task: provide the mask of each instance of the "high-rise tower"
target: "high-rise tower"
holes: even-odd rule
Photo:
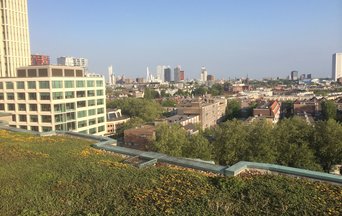
[[[2,18],[0,27],[1,31],[0,38],[0,77],[16,77],[16,69],[19,67],[26,66],[30,65],[31,61],[30,48],[29,29],[28,24],[28,15],[27,0],[0,0],[0,14]]]
[[[332,78],[334,81],[338,81],[336,80],[342,77],[342,53],[336,53],[334,54],[333,55],[333,60],[332,64],[333,68],[332,73]]]

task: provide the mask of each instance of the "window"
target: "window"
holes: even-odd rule
[[[89,129],[89,134],[95,134],[96,132],[96,128],[93,128]]]
[[[54,107],[54,111],[57,112],[65,112],[65,104],[55,104]]]
[[[87,83],[87,87],[94,87],[95,85],[94,81],[92,80],[88,80]]]
[[[6,82],[6,89],[14,89],[14,87],[13,82]]]
[[[79,131],[79,133],[86,134],[88,134],[88,130],[81,130],[83,131]]]
[[[88,100],[88,106],[95,106],[95,100]]]
[[[50,100],[50,93],[40,93],[40,100]]]
[[[103,81],[101,80],[97,80],[96,82],[96,86],[99,87],[103,87]]]
[[[17,84],[17,89],[25,89],[25,82],[21,81],[18,81]]]
[[[97,90],[97,96],[103,96],[103,90]]]
[[[77,82],[76,80],[76,86],[80,88],[83,87],[85,87],[85,81],[78,80]]]
[[[8,104],[8,110],[11,111],[15,111],[15,104]]]
[[[4,100],[4,93],[0,93],[0,100]]]
[[[42,89],[49,89],[50,88],[49,83],[49,81],[39,81],[39,88]]]
[[[43,132],[47,132],[52,131],[52,127],[42,127],[42,130]]]
[[[67,91],[69,92],[65,92],[65,99],[68,99],[75,98],[75,93],[71,91]]]
[[[19,115],[19,121],[22,122],[27,122],[27,116],[25,115]]]
[[[36,89],[36,81],[28,81],[28,89]]]
[[[53,92],[53,98],[54,100],[63,99],[63,92]]]
[[[38,115],[30,115],[30,122],[38,122]]]
[[[66,88],[74,88],[74,81],[64,81],[65,87]]]
[[[95,91],[93,90],[88,90],[87,92],[87,96],[90,97],[95,96]]]
[[[27,130],[27,126],[25,126],[21,125],[20,128],[21,129]]]
[[[26,104],[19,104],[18,107],[19,111],[26,111]]]
[[[35,93],[29,93],[29,100],[37,100],[37,94]]]
[[[15,100],[14,95],[14,93],[7,93],[7,100]]]
[[[85,91],[77,91],[77,98],[85,97],[85,93],[86,95]]]
[[[96,109],[90,109],[89,111],[88,109],[88,114],[89,116],[96,115]]]
[[[39,77],[47,77],[48,75],[48,70],[46,69],[39,69],[38,71]]]
[[[90,119],[89,122],[89,126],[96,124],[96,119]]]
[[[75,108],[75,103],[66,103],[66,111],[74,110]]]
[[[77,104],[77,108],[81,108],[86,107],[86,101],[78,101]]]
[[[103,114],[104,112],[104,108],[98,108],[97,110],[97,114]]]
[[[37,126],[31,126],[31,131],[34,131],[38,132],[39,131],[39,127]]]
[[[75,76],[74,71],[75,70],[66,69],[64,70],[65,74],[65,77],[74,77]]]
[[[3,82],[0,82],[0,89],[3,89]]]
[[[59,115],[55,115],[55,121],[56,123],[65,122],[64,117],[63,119],[63,114],[57,114]]]
[[[63,88],[63,82],[61,81],[52,81],[52,88],[56,89]]]
[[[87,120],[82,120],[84,121],[79,121],[78,124],[78,128],[86,127],[87,125]]]
[[[51,116],[49,115],[42,115],[41,118],[43,123],[51,123]]]
[[[37,77],[37,73],[36,69],[28,69],[28,77]]]
[[[98,123],[103,123],[104,121],[104,117],[99,117],[98,119]]]
[[[46,112],[50,112],[51,111],[51,107],[50,104],[41,104],[41,111]]]
[[[104,99],[97,99],[97,105],[103,105],[104,103]]]
[[[68,121],[77,119],[74,117],[76,117],[74,112],[70,113],[67,113],[66,116],[66,120]]]
[[[29,104],[29,110],[32,111],[37,111],[38,109],[37,108],[37,104]]]
[[[63,77],[63,70],[61,69],[52,69],[52,76],[55,77]]]
[[[82,118],[87,116],[87,111],[78,111],[77,116],[78,118]]]
[[[17,100],[25,100],[25,93],[17,93]]]
[[[5,109],[5,107],[3,103],[0,103],[0,110],[4,111]]]
[[[98,132],[102,132],[105,131],[105,126],[99,126],[98,128]]]
[[[20,77],[26,77],[26,70],[17,70],[17,76]]]
[[[16,115],[12,115],[12,121],[16,122]]]

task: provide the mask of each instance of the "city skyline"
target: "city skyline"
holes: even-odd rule
[[[199,78],[201,66],[205,66],[210,74],[216,75],[217,79],[239,77],[247,75],[251,78],[276,77],[287,77],[291,71],[296,70],[301,74],[311,74],[315,77],[330,77],[332,68],[331,58],[332,54],[342,51],[342,2],[337,0],[327,2],[322,0],[308,1],[296,1],[276,2],[264,0],[260,1],[245,1],[237,3],[232,1],[222,1],[218,0],[213,2],[199,1],[173,1],[171,5],[168,1],[102,1],[95,4],[88,1],[75,0],[71,2],[62,0],[57,3],[38,0],[28,2],[32,53],[42,53],[50,55],[53,64],[58,56],[79,56],[89,59],[89,71],[106,75],[108,66],[113,65],[116,74],[123,74],[128,77],[140,77],[144,75],[147,66],[154,69],[158,65],[182,65],[186,73],[186,79]]]

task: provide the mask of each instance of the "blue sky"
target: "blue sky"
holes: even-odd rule
[[[153,0],[53,0],[28,0],[31,43],[31,53],[41,53],[50,55],[53,64],[58,56],[73,56],[89,58],[89,67],[92,72],[107,74],[107,66],[112,65],[116,74],[132,77],[144,77],[147,65],[154,72],[157,65],[183,66],[187,78],[199,78],[200,68],[204,66],[219,79],[239,77],[248,75],[253,78],[274,77],[285,77],[293,70],[298,70],[300,74],[312,73],[316,77],[327,77],[331,75],[332,53],[342,52],[342,0]]]

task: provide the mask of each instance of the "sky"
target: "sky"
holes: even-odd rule
[[[342,52],[342,0],[98,0],[28,0],[31,52],[49,55],[54,65],[58,56],[71,56],[89,58],[89,71],[106,75],[108,66],[113,65],[114,73],[133,78],[146,76],[146,66],[154,73],[157,65],[182,66],[188,79],[199,78],[201,66],[205,66],[209,74],[213,74],[218,79],[225,79],[241,77],[259,78],[272,77],[287,77],[293,69],[302,74],[310,73],[315,77],[330,77],[332,69],[332,53]]]

